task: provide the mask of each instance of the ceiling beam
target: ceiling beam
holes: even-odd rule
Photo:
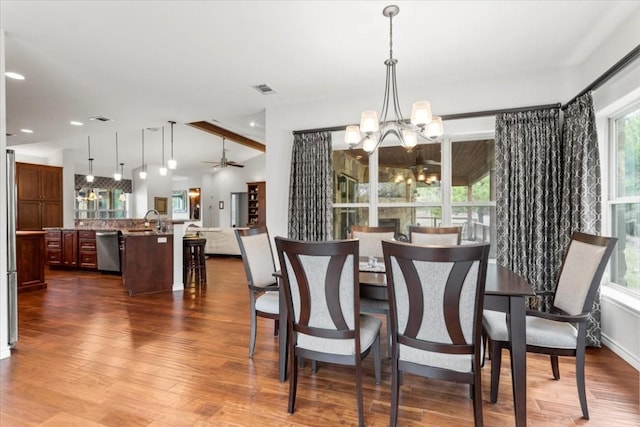
[[[205,121],[200,121],[196,122],[186,123],[188,125],[206,132],[232,141],[237,143],[262,152],[266,152],[266,146],[261,143],[233,132]]]

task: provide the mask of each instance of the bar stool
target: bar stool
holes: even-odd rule
[[[205,248],[206,240],[205,238],[192,237],[183,237],[183,284],[191,283],[187,281],[188,278],[193,280],[196,285],[207,284],[206,273]]]

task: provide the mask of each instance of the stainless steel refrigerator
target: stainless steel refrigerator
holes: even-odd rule
[[[16,191],[15,164],[15,154],[13,150],[7,150],[6,160],[7,188],[7,268],[8,310],[8,343],[11,348],[14,348],[18,340],[18,316],[17,293],[17,284],[16,233],[17,197]]]

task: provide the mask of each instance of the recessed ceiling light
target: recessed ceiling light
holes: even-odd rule
[[[76,126],[83,126],[83,123],[78,121],[70,121],[70,124]]]
[[[22,131],[21,132],[25,133],[29,133],[30,134],[34,132],[33,130],[24,128],[20,130]]]
[[[249,127],[255,127],[256,125],[257,124],[253,121],[251,121],[249,125],[251,126]]]
[[[25,78],[24,76],[18,73],[14,72],[5,72],[5,76],[16,80],[24,80]]]

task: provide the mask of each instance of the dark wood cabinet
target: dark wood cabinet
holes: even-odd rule
[[[63,222],[63,212],[62,195],[63,191],[62,168],[58,167],[17,162],[16,167],[17,207],[17,230],[39,230],[50,227],[61,227]]]
[[[173,236],[169,234],[165,235],[145,235],[137,234],[124,235],[123,242],[124,246],[122,270],[123,284],[130,296],[149,293],[172,291],[173,285]]]
[[[248,227],[266,226],[266,183],[262,181],[260,182],[251,182],[247,183],[248,203]]]
[[[75,230],[55,229],[53,230],[47,230],[45,238],[46,257],[46,261],[49,266],[60,266],[73,268],[80,266],[88,268],[94,268],[97,266],[95,252],[95,233],[91,231],[93,234],[93,243],[87,243],[89,239],[83,238],[82,241],[84,250],[79,250],[79,232]],[[94,259],[81,258],[80,253],[92,252]],[[81,259],[85,259],[85,265],[79,265],[82,263]],[[87,233],[83,229],[82,233]]]
[[[78,230],[78,267],[86,269],[97,269],[96,235],[94,230]]]
[[[45,237],[46,257],[46,261],[49,266],[58,266],[62,265],[62,249],[61,230],[47,230],[47,233]]]
[[[48,284],[44,281],[45,249],[45,232],[39,231],[18,231],[16,234],[16,248],[18,292],[22,292],[26,291],[46,288]]]
[[[61,237],[61,241],[62,265],[66,267],[78,267],[78,236],[77,231],[73,230],[62,230]]]

